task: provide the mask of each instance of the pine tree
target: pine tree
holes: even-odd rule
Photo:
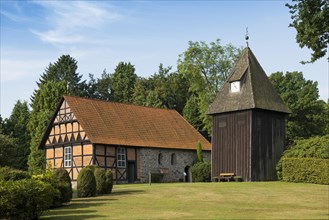
[[[130,63],[120,62],[115,69],[115,71],[111,76],[111,86],[112,84],[111,91],[113,101],[120,102],[131,103],[132,99],[133,91],[134,87],[137,77],[134,66]]]
[[[50,81],[41,85],[36,95],[32,104],[32,109],[31,115],[28,126],[31,136],[30,153],[28,161],[29,171],[34,174],[40,173],[44,170],[45,166],[45,158],[44,151],[38,148],[45,131],[56,108],[62,96],[66,90],[66,82],[58,82]]]
[[[6,125],[6,129],[10,136],[17,139],[17,149],[14,156],[14,161],[12,167],[19,169],[27,170],[27,164],[28,156],[30,151],[29,147],[31,138],[27,127],[30,116],[28,105],[26,101],[22,102],[18,100],[13,109],[11,115],[7,121]]]

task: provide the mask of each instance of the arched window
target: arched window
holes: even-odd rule
[[[162,153],[159,153],[158,156],[158,165],[161,165],[162,163],[162,156],[163,158]]]
[[[176,163],[176,157],[175,153],[172,153],[171,156],[171,165],[175,165]]]

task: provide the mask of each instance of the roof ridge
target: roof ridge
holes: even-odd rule
[[[142,107],[150,109],[160,110],[169,111],[173,111],[177,112],[177,110],[176,109],[172,109],[160,108],[148,106],[139,105],[131,103],[127,103],[111,101],[104,100],[95,98],[90,98],[77,96],[67,95],[63,95],[64,99],[66,98],[64,97],[69,97],[73,98],[89,100],[95,101],[108,103],[113,104],[125,105],[137,107]]]
[[[253,75],[251,71],[251,66],[250,68],[251,63],[250,56],[250,52],[252,53],[251,49],[249,48],[247,56],[248,60],[248,68],[247,68],[250,75],[251,82],[252,81],[253,81],[252,79]],[[254,109],[256,107],[255,96],[254,89],[254,85],[255,84],[251,83],[251,90],[252,102],[254,106],[253,105]]]

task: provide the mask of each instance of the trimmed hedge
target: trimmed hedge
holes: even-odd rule
[[[282,161],[282,173],[283,181],[292,182],[300,182],[309,183],[324,184],[329,185],[329,159],[304,158],[284,158]]]
[[[192,178],[193,182],[210,182],[211,180],[211,165],[209,161],[205,161],[203,162],[198,162],[193,165],[190,170],[192,175]]]
[[[78,176],[77,181],[77,191],[78,197],[91,197],[96,195],[96,180],[92,170],[90,168],[86,167],[82,169],[81,169]]]
[[[0,180],[7,181],[11,180],[15,180],[26,179],[31,178],[31,177],[28,172],[8,167],[0,167]]]
[[[325,135],[325,136],[316,137],[300,140],[295,141],[295,143],[286,150],[283,155],[278,162],[276,167],[277,175],[279,180],[282,180],[282,160],[285,158],[312,158],[325,159],[329,159],[329,135]]]
[[[23,180],[9,181],[0,181],[0,219],[36,219],[41,216],[44,211],[49,208],[53,204],[53,200],[56,190],[49,184],[39,180],[31,179],[21,179]]]
[[[59,168],[55,170],[54,174],[58,180],[59,182],[58,188],[61,194],[61,198],[60,199],[61,203],[67,203],[71,201],[72,197],[72,192],[73,194],[72,188],[71,179],[67,170],[63,168]]]
[[[111,170],[107,170],[105,174],[106,178],[106,187],[105,194],[110,194],[112,192],[113,186],[113,174]]]
[[[99,195],[105,194],[106,192],[106,187],[107,189],[106,182],[106,173],[104,169],[100,168],[96,168],[94,171],[95,178],[96,182],[96,193]]]

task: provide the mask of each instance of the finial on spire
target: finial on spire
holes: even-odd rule
[[[249,38],[248,31],[248,27],[246,27],[246,33],[245,38],[247,46],[248,48],[249,46],[248,42]]]

